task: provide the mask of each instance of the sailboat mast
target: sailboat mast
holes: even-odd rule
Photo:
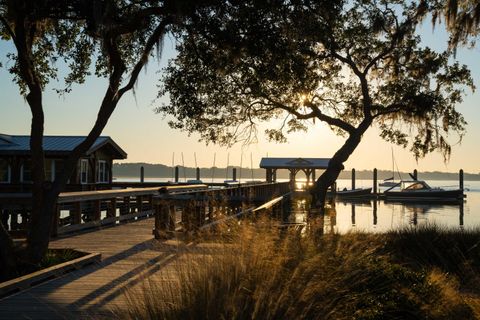
[[[226,174],[225,180],[228,180],[228,173],[229,159],[229,151],[227,154],[227,160],[226,171],[225,175]]]
[[[392,173],[393,181],[395,181],[395,163],[394,158],[393,147],[391,148],[392,158]]]
[[[243,150],[241,153],[240,167],[239,170],[239,183],[241,183],[242,176],[242,172],[243,158]]]
[[[175,161],[175,152],[173,152],[172,157],[172,181],[175,181],[175,163],[174,165]]]
[[[216,160],[216,153],[215,151],[214,156],[212,171],[212,184],[214,181],[215,170]]]
[[[186,183],[186,170],[185,172],[186,168],[185,170],[184,158],[183,151],[181,154],[182,162],[183,170],[184,180]]]
[[[251,168],[251,180],[254,181],[253,167],[253,163],[252,152],[250,156]]]

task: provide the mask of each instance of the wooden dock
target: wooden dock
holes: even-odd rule
[[[221,189],[206,190],[205,185],[81,192],[61,194],[58,203],[58,221],[60,221],[60,209],[68,210],[68,225],[56,224],[56,238],[50,242],[50,248],[70,248],[91,253],[101,253],[101,259],[99,263],[72,272],[10,296],[0,299],[0,319],[71,319],[114,318],[126,305],[125,289],[131,292],[142,289],[146,278],[162,281],[177,281],[176,268],[190,265],[192,261],[205,258],[205,254],[216,248],[214,244],[186,243],[175,238],[177,227],[188,233],[214,221],[235,213],[234,209],[240,208],[238,203],[253,203],[261,199],[265,202],[271,200],[274,195],[285,194],[288,190],[288,183],[269,183],[270,184],[242,185]],[[157,238],[170,238],[160,241],[154,239],[152,229]],[[228,209],[229,202],[234,203],[236,207]],[[86,212],[91,221],[84,221]],[[6,211],[10,215],[14,215],[15,211]]]
[[[183,249],[188,250],[189,245],[175,240],[161,242],[154,240],[151,232],[154,225],[154,219],[150,218],[142,220],[56,240],[51,242],[50,248],[74,248],[89,252],[98,252],[102,254],[101,262],[73,272],[49,281],[27,290],[0,300],[0,319],[72,319],[98,317],[114,317],[115,312],[125,306],[126,298],[124,294],[124,289],[141,286],[144,276],[156,275],[167,279],[178,264],[178,258]]]

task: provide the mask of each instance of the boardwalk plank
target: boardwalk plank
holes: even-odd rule
[[[100,263],[70,273],[19,293],[0,300],[0,319],[58,319],[87,318],[98,315],[111,315],[111,310],[123,306],[126,300],[123,292],[126,286],[139,287],[142,283],[143,275],[153,275],[167,281],[174,279],[174,268],[178,268],[177,256],[179,242],[172,240],[161,242],[154,240],[151,233],[154,222],[152,218],[81,234],[56,240],[51,242],[50,248],[72,248],[88,252],[98,252],[102,254],[102,259]]]

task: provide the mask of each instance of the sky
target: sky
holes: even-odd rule
[[[169,59],[175,56],[174,39],[166,38],[162,58],[158,61],[150,61],[145,71],[140,76],[133,95],[132,91],[123,97],[102,134],[110,136],[128,153],[128,159],[122,162],[141,162],[206,167],[212,166],[223,167],[228,164],[258,167],[261,157],[309,157],[330,158],[343,143],[343,139],[336,136],[324,125],[318,122],[310,128],[307,133],[297,133],[289,135],[287,143],[280,144],[267,141],[260,129],[258,143],[246,146],[238,144],[228,148],[198,142],[198,136],[169,128],[165,117],[154,112],[161,71]],[[477,109],[480,101],[479,89],[474,93],[468,91],[463,103],[457,107],[468,122],[466,135],[460,144],[454,136],[450,141],[454,144],[449,162],[445,163],[440,153],[433,153],[417,161],[409,151],[383,141],[378,135],[378,129],[371,127],[364,136],[361,143],[345,164],[346,169],[354,168],[358,170],[378,168],[390,170],[392,166],[392,148],[399,171],[411,171],[415,168],[421,172],[430,171],[456,172],[460,169],[473,173],[480,173],[480,144],[477,140],[480,136],[480,114]],[[61,87],[61,83],[51,83],[44,92],[45,135],[87,135],[94,122],[107,85],[107,80],[89,77],[84,84],[74,86],[72,92],[60,98],[52,89]],[[0,133],[16,135],[29,135],[31,117],[29,108],[5,67],[11,65],[5,56],[14,49],[11,44],[0,40],[0,60],[4,64],[4,68],[0,68]],[[480,88],[480,47],[472,49],[458,49],[457,59],[470,67],[476,86]],[[434,33],[430,24],[426,24],[419,31],[425,44],[439,50],[446,47],[447,35],[443,29],[437,26]]]

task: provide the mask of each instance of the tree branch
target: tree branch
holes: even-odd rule
[[[148,60],[148,58],[155,44],[159,41],[161,37],[165,34],[166,28],[172,21],[171,17],[167,17],[159,24],[147,41],[145,48],[140,58],[133,69],[129,82],[122,88],[119,91],[118,95],[120,97],[126,92],[132,89],[134,85],[138,78],[140,72]]]

